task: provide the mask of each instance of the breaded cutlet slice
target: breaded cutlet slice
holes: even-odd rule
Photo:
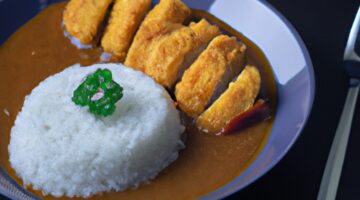
[[[152,45],[149,56],[145,65],[145,73],[155,79],[160,84],[170,89],[176,81],[181,77],[185,69],[189,67],[199,55],[201,51],[205,49],[210,40],[220,34],[220,31],[218,27],[210,24],[203,18],[199,23],[192,23],[187,27],[183,27],[174,31],[171,33],[163,36]]]
[[[63,23],[68,34],[69,34],[73,37],[78,39],[82,44],[90,44],[93,40],[94,37],[97,33],[101,23],[103,21],[108,8],[112,1],[113,0],[101,0],[95,1],[91,0],[71,0],[66,6],[63,15]]]
[[[211,101],[219,96],[227,87],[229,83],[235,77],[239,74],[245,62],[245,54],[246,46],[235,39],[237,38],[221,35],[213,39],[208,46],[200,55],[192,65],[185,72],[180,82],[176,86],[175,95],[180,109],[192,117],[196,117],[203,112],[206,107]]]
[[[142,23],[139,28],[130,47],[125,60],[125,65],[144,72],[145,68],[144,64],[148,58],[151,48],[150,48],[153,42],[159,39],[160,36],[167,34],[173,31],[182,27],[182,23],[189,17],[191,12],[189,8],[179,0],[161,0],[147,15]]]
[[[225,125],[236,116],[242,113],[252,107],[260,89],[261,79],[258,69],[254,66],[247,65],[241,73],[235,82],[231,83],[226,91],[203,113],[199,116],[196,122],[197,127],[203,131],[216,134],[221,132]]]
[[[112,58],[117,61],[123,61],[125,58],[128,49],[134,36],[136,31],[149,8],[152,0],[116,0],[112,9],[110,18],[104,34],[101,41],[101,45],[105,52],[112,54]]]
[[[143,23],[149,21],[153,20],[160,21],[164,21],[174,23],[182,23],[190,16],[191,12],[190,8],[189,8],[180,0],[160,0],[158,4],[147,14],[146,18]]]

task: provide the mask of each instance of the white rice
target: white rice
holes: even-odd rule
[[[9,148],[10,161],[17,174],[23,181],[25,186],[31,184],[34,189],[42,190],[44,194],[50,194],[57,197],[65,195],[69,197],[78,196],[87,197],[99,192],[114,190],[121,191],[131,187],[136,187],[141,183],[149,181],[178,157],[178,151],[184,147],[180,137],[184,129],[180,122],[179,115],[172,102],[165,90],[144,74],[118,64],[98,64],[88,67],[72,66],[57,74],[49,77],[37,86],[25,100],[22,110],[17,116],[14,126],[11,131],[11,138]],[[95,72],[99,68],[106,68],[112,71],[114,80],[124,88],[124,96],[118,103],[114,114],[105,118],[99,118],[88,112],[88,108],[75,105],[71,100],[73,92],[87,74]]]

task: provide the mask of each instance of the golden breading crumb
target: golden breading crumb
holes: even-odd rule
[[[151,4],[151,0],[116,0],[112,9],[110,18],[101,42],[101,45],[105,52],[112,54],[113,58],[118,61],[122,61],[125,59],[126,53],[130,45],[132,40],[135,33]]]
[[[256,67],[247,65],[234,83],[230,83],[229,88],[203,113],[199,117],[196,122],[197,127],[200,129],[205,130],[211,133],[219,133],[226,124],[236,116],[240,114],[253,106],[255,99],[259,93],[261,81],[260,73]]]
[[[76,38],[83,44],[90,44],[93,40],[94,37],[97,33],[100,25],[104,18],[108,8],[112,0],[100,0],[96,1],[82,0],[71,0],[67,5],[64,12],[63,17],[63,21],[66,31],[72,36]]]
[[[191,117],[196,117],[203,112],[206,107],[213,97],[223,92],[226,88],[231,80],[238,75],[242,68],[245,60],[245,54],[246,46],[236,41],[236,39],[232,37],[221,35],[213,39],[205,51],[203,51],[197,59],[184,74],[181,81],[176,86],[175,95],[180,108]]]
[[[176,81],[181,76],[185,69],[189,67],[211,39],[220,34],[219,28],[210,24],[204,19],[197,23],[193,23],[188,27],[183,27],[168,34],[163,36],[152,45],[149,56],[145,65],[145,73],[155,79],[160,84],[166,87],[171,88]]]
[[[144,64],[148,58],[149,54],[151,50],[151,46],[154,41],[158,40],[160,36],[171,32],[182,27],[182,23],[189,17],[191,12],[189,8],[179,0],[161,0],[147,15],[145,18],[136,34],[126,57],[125,65],[141,71],[145,70]]]

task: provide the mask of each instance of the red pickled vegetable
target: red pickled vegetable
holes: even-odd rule
[[[270,119],[270,111],[269,106],[267,102],[263,100],[258,100],[254,105],[254,106],[242,113],[233,118],[230,122],[226,125],[221,133],[221,135],[228,135],[241,130],[249,127],[255,124],[265,120]]]

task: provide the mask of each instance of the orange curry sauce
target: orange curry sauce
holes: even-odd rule
[[[73,46],[68,39],[64,37],[61,25],[62,15],[65,3],[58,3],[47,8],[15,32],[10,38],[0,49],[0,58],[1,62],[0,73],[2,84],[0,84],[0,92],[3,96],[0,100],[0,166],[6,170],[21,186],[22,181],[17,177],[8,160],[8,147],[11,129],[17,114],[21,109],[25,96],[29,94],[34,87],[47,77],[61,71],[72,64],[79,63],[83,65],[89,65],[100,61],[101,49],[97,48],[80,50]],[[187,127],[186,149],[181,152],[179,158],[148,184],[141,185],[138,189],[130,189],[123,192],[112,192],[95,195],[89,199],[177,199],[193,199],[213,191],[222,186],[240,174],[255,158],[265,143],[272,126],[272,119],[246,129],[238,133],[227,136],[220,136],[208,135],[200,132],[193,126]],[[216,24],[227,33],[236,37],[248,46],[247,58],[248,64],[254,64],[260,69],[262,77],[262,88],[259,96],[269,99],[273,117],[276,106],[276,90],[275,81],[269,63],[259,48],[245,37],[206,12],[194,11],[193,15],[194,19],[205,18]],[[45,196],[40,192],[27,188],[32,192],[44,199],[67,199],[65,198],[55,198],[51,195]],[[10,112],[9,117],[5,112]]]

